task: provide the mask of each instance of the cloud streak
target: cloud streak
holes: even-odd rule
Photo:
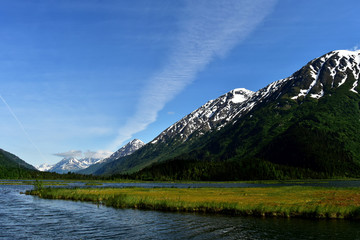
[[[149,83],[143,90],[134,115],[130,117],[125,125],[119,129],[117,138],[111,145],[111,149],[117,148],[136,133],[146,129],[148,125],[156,121],[158,112],[171,100],[195,79],[197,73],[204,69],[214,58],[223,57],[236,45],[243,41],[270,12],[275,4],[277,0],[230,0],[226,1],[212,0],[204,0],[194,1],[188,0],[180,21],[180,29],[176,43],[165,66],[155,75],[149,81]]]
[[[55,156],[56,156],[64,158],[86,158],[101,159],[109,157],[113,152],[112,152],[105,150],[99,150],[95,152],[96,151],[89,151],[89,150],[83,153],[81,150],[71,150],[66,152],[53,154]]]
[[[82,156],[82,151],[78,150],[71,150],[67,152],[52,154],[59,157],[68,158],[72,158],[70,157],[77,158],[81,158]]]
[[[24,126],[12,109],[5,99],[3,98],[1,94],[0,93],[0,98],[1,100],[6,106],[8,110],[13,117],[17,123],[28,140],[33,146],[40,156],[41,156],[42,160],[45,160],[45,158],[44,156],[38,147],[37,147],[32,139],[26,130]]]
[[[85,152],[83,153],[85,154],[83,154],[85,158],[102,159],[109,157],[113,152],[108,151],[104,150],[99,150],[95,152],[93,151],[89,151],[89,150]]]

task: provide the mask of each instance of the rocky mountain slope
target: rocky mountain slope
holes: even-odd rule
[[[150,142],[153,144],[161,142],[164,143],[177,138],[183,142],[193,136],[200,136],[209,131],[220,129],[235,118],[241,112],[243,107],[242,103],[251,98],[255,93],[251,91],[243,88],[237,88],[213,100],[211,100],[165,130],[152,141]]]
[[[130,155],[134,152],[139,149],[145,145],[145,143],[138,139],[134,139],[122,147],[114,153],[109,157],[104,159],[101,161],[98,162],[100,163],[104,163],[113,161],[119,158],[124,157]]]

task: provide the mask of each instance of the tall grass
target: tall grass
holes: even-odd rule
[[[129,208],[189,212],[216,213],[236,215],[249,215],[267,217],[295,217],[318,218],[343,218],[360,219],[360,193],[359,189],[341,189],[309,187],[293,186],[289,187],[244,188],[192,188],[188,189],[166,188],[110,188],[82,189],[47,188],[40,191],[33,190],[26,193],[44,198],[51,199],[60,199],[80,201],[88,201],[118,208]]]

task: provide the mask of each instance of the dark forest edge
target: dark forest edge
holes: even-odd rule
[[[183,159],[173,159],[173,160],[157,163],[143,169],[137,172],[129,174],[116,174],[108,176],[108,178],[115,179],[129,179],[149,181],[236,181],[269,180],[284,180],[307,179],[338,179],[359,178],[360,176],[357,172],[351,173],[345,171],[342,173],[331,171],[315,171],[312,169],[276,164],[271,162],[258,159],[254,159],[246,161],[203,161]]]
[[[0,179],[37,179],[60,180],[126,180],[149,181],[241,181],[266,180],[280,180],[313,179],[340,179],[359,178],[360,175],[354,174],[334,174],[333,172],[319,171],[314,171],[308,168],[300,168],[272,163],[270,162],[258,160],[238,162],[232,161],[217,162],[207,161],[200,161],[177,159],[173,160],[154,164],[137,172],[129,174],[124,174],[102,175],[101,176],[93,175],[79,174],[71,172],[64,174],[60,174],[52,172],[43,172],[20,167],[16,168],[4,168],[0,166]]]
[[[78,174],[71,172],[66,173],[68,174],[60,174],[52,172],[43,172],[35,170],[32,170],[20,167],[16,168],[5,168],[1,166],[0,167],[0,179],[24,179],[24,180],[28,179],[32,180],[38,179],[45,180],[105,180],[109,178],[105,177],[89,175]]]

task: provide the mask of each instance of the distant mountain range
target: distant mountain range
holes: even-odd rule
[[[82,158],[78,159],[74,157],[66,157],[54,165],[43,164],[37,167],[38,170],[42,171],[46,171],[60,173],[76,172],[80,170],[84,169],[104,159],[102,158]]]
[[[313,60],[289,77],[272,83],[256,92],[243,89],[235,89],[205,104],[165,130],[152,141],[128,156],[117,156],[104,164],[91,173],[108,175],[130,173],[139,178],[186,179],[205,180],[270,179],[287,178],[360,176],[360,104],[360,88],[358,83],[360,71],[360,51],[352,51],[340,50],[331,52]]]
[[[140,148],[145,145],[141,140],[134,139],[121,148],[117,151],[108,157],[103,157],[105,153],[101,154],[95,154],[91,157],[78,158],[73,156],[65,157],[57,163],[53,165],[43,164],[36,168],[40,171],[44,171],[60,173],[76,172],[86,174],[90,174],[94,172],[98,168],[104,165],[109,162],[113,161],[117,159],[131,154]]]
[[[53,155],[63,157],[63,159],[57,163],[53,165],[46,164],[46,163],[36,167],[39,171],[43,171],[54,172],[62,174],[62,173],[75,172],[79,170],[84,169],[106,158],[112,154],[112,152],[100,150],[95,152],[90,151],[84,152],[77,150],[72,150],[62,153],[57,153]]]

